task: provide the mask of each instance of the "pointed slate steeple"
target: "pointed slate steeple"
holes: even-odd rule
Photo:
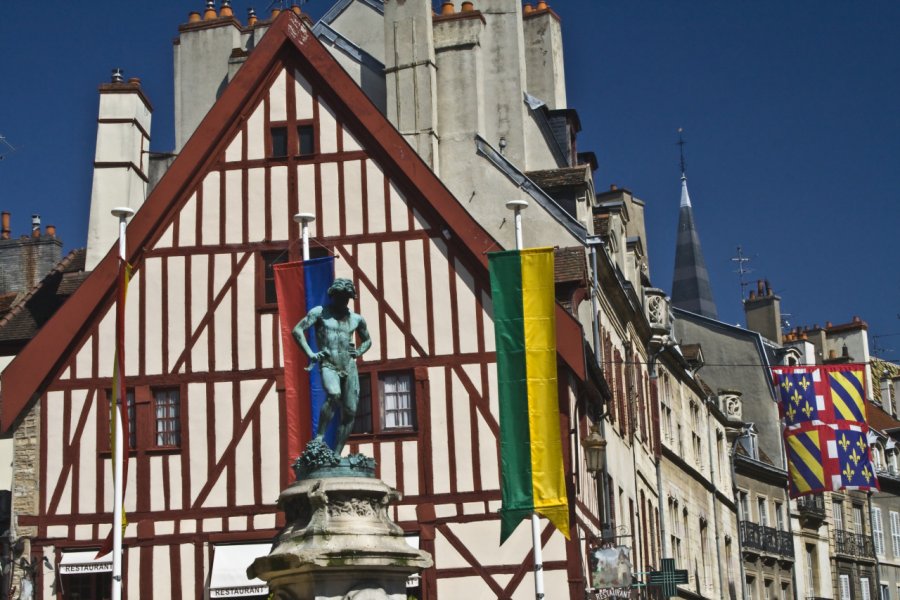
[[[717,310],[713,299],[709,277],[701,247],[699,237],[693,216],[691,203],[688,191],[683,152],[684,141],[679,137],[679,144],[682,148],[681,160],[682,180],[681,197],[671,300],[673,306],[711,318],[717,319]]]

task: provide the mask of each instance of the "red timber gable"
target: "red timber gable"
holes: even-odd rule
[[[215,543],[272,539],[280,522],[274,499],[288,482],[278,315],[264,302],[265,256],[299,257],[299,229],[290,216],[301,211],[317,215],[310,236],[337,257],[337,275],[353,279],[359,293],[355,309],[367,318],[374,345],[360,366],[375,397],[398,374],[408,374],[416,423],[409,427],[373,426],[371,432],[351,437],[351,448],[376,457],[381,478],[405,492],[393,518],[419,535],[424,548],[436,554],[437,568],[424,581],[434,599],[442,578],[463,582],[477,577],[493,597],[510,598],[529,571],[526,526],[501,551],[495,547],[499,487],[493,335],[485,253],[497,245],[444,186],[295,15],[287,11],[276,20],[129,225],[127,256],[135,267],[126,310],[126,379],[134,398],[134,443],[126,492],[128,569],[132,597],[202,598]],[[114,248],[2,375],[2,426],[9,432],[37,405],[40,409],[40,479],[35,512],[18,514],[20,525],[36,527],[35,545],[57,562],[63,549],[96,547],[109,530],[111,510],[106,397],[111,384],[116,259]],[[561,371],[561,404],[567,404],[567,372],[584,379],[583,337],[577,321],[557,306],[560,357],[570,369]],[[571,579],[571,565],[558,539],[545,560],[549,578]],[[299,128],[312,126],[313,152],[300,153]],[[288,154],[273,153],[275,128],[286,131]],[[156,567],[172,573],[170,580],[153,580]],[[168,417],[170,429],[160,433],[160,422]],[[372,421],[380,418],[373,398]]]
[[[399,187],[416,190],[416,208],[438,218],[461,244],[471,260],[486,270],[486,253],[498,247],[496,241],[476,222],[324,48],[315,39],[299,18],[285,11],[270,28],[258,46],[205,118],[173,164],[129,225],[127,254],[130,262],[140,269],[141,251],[162,235],[164,229],[197,186],[205,172],[219,161],[227,140],[246,126],[248,104],[259,100],[261,91],[285,58],[291,56],[309,82],[317,85],[317,91],[341,117],[373,159],[381,159]],[[114,297],[116,270],[115,246],[82,286],[16,359],[0,376],[3,393],[0,409],[0,427],[8,433],[26,408],[61,370],[95,320],[98,307],[109,307]],[[586,378],[580,326],[572,316],[557,306],[558,351],[568,367],[581,379]],[[287,223],[292,240],[299,236],[298,226]]]

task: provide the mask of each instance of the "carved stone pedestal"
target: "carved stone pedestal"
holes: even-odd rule
[[[378,479],[358,477],[330,477],[300,480],[283,491],[279,499],[279,506],[286,514],[287,526],[279,535],[270,554],[255,560],[248,570],[248,577],[257,577],[267,581],[277,600],[406,600],[406,581],[409,576],[431,566],[433,561],[428,553],[411,547],[405,540],[403,530],[390,519],[387,511],[390,504],[400,498],[400,494]]]

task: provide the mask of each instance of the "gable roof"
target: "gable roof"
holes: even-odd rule
[[[243,108],[252,101],[274,68],[295,57],[305,66],[304,75],[334,110],[340,112],[344,123],[370,155],[381,163],[402,188],[415,191],[432,214],[446,225],[487,276],[487,251],[499,245],[471,216],[310,31],[307,25],[291,11],[284,11],[274,22],[201,123],[128,226],[126,257],[131,264],[137,264],[143,253],[162,233],[179,208],[179,203],[202,178],[208,165],[214,161],[228,140],[229,124],[238,119]],[[58,311],[1,375],[0,428],[7,432],[57,374],[99,317],[98,307],[111,305],[115,294],[118,256],[114,245],[70,299]],[[558,304],[556,308],[558,349],[560,356],[579,378],[586,378],[581,325]]]
[[[42,327],[85,279],[85,249],[77,249],[72,251],[58,263],[42,280],[26,293],[12,293],[0,297],[0,354],[13,354],[35,336]]]

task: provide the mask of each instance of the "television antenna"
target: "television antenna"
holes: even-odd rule
[[[17,148],[10,143],[4,135],[0,134],[0,160],[4,160],[8,154],[12,153],[17,151]],[[4,153],[4,149],[6,152]]]
[[[740,295],[742,303],[745,297],[746,289],[750,283],[745,280],[745,275],[754,272],[754,269],[748,267],[747,263],[751,262],[751,258],[744,255],[742,249],[742,245],[737,245],[737,255],[729,260],[737,264],[737,268],[734,272],[739,274]]]

